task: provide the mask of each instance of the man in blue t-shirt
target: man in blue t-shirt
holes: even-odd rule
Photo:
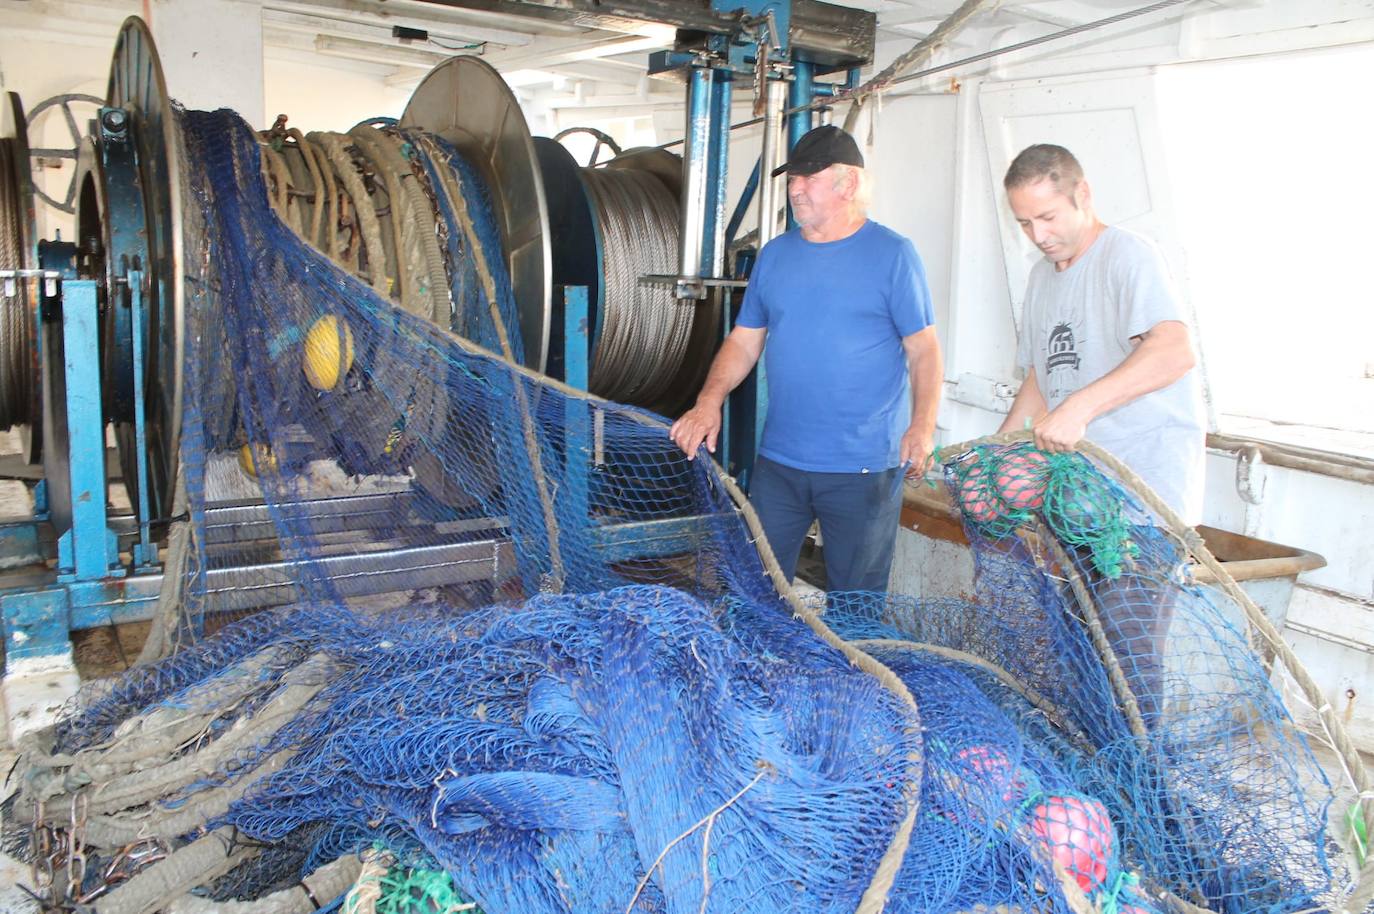
[[[673,424],[670,435],[691,459],[702,444],[715,452],[724,398],[749,374],[765,349],[769,405],[749,495],[783,573],[791,580],[805,535],[814,520],[820,520],[829,590],[886,591],[901,506],[903,474],[921,476],[930,461],[944,370],[924,270],[912,242],[866,217],[867,180],[857,143],[841,129],[824,125],[804,135],[775,174],[788,173],[788,193],[798,228],[774,239],[759,253],[735,327],[721,347],[694,407]]]

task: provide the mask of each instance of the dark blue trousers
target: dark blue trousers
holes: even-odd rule
[[[759,456],[755,464],[749,495],[779,566],[789,581],[793,578],[801,546],[814,519],[820,521],[828,591],[859,590],[882,592],[887,590],[902,500],[903,470],[899,467],[871,473],[829,473],[798,470]]]

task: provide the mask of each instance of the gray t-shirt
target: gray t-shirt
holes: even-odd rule
[[[1045,259],[1034,265],[1028,281],[1017,358],[1018,368],[1025,374],[1033,365],[1039,387],[1051,410],[1070,395],[1113,370],[1134,350],[1130,337],[1142,335],[1162,321],[1185,321],[1165,260],[1151,241],[1127,230],[1108,226],[1077,262],[1060,273]],[[1177,381],[1104,414],[1088,425],[1087,438],[1125,462],[1191,525],[1200,522],[1204,479],[1205,427],[1199,374],[1195,368]]]

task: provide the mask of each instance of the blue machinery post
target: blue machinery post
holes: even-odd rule
[[[119,561],[117,536],[108,524],[107,505],[105,437],[100,371],[98,286],[95,280],[66,280],[42,303],[45,316],[57,336],[50,351],[60,354],[60,363],[49,366],[50,371],[61,372],[66,444],[66,479],[59,482],[67,492],[71,512],[65,529],[58,529],[55,586],[9,593],[0,598],[0,611],[3,615],[7,672],[20,659],[69,655],[68,630],[83,621],[92,607],[108,607],[113,603],[107,590],[126,574]],[[57,446],[60,438],[48,437],[49,446]]]
[[[138,525],[138,542],[132,547],[135,571],[152,569],[157,565],[158,549],[151,535],[151,506],[147,448],[146,409],[143,372],[139,369],[133,375],[136,462],[138,501],[137,509]],[[144,280],[145,274],[139,270],[130,270],[126,275],[124,288],[127,298],[132,329],[131,338],[134,365],[141,367],[145,362],[147,321],[145,315]]]
[[[592,443],[592,418],[589,402],[575,397],[567,397],[564,401],[566,432],[564,480],[566,488],[563,495],[569,506],[567,514],[583,523],[590,522],[590,473],[594,458]],[[589,312],[588,289],[584,286],[568,286],[563,289],[564,303],[565,383],[579,390],[587,390],[589,381]]]

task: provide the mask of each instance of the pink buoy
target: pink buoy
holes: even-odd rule
[[[969,517],[977,523],[989,523],[997,519],[1000,512],[991,491],[991,481],[985,467],[976,463],[965,472],[960,480],[958,496],[961,509]]]
[[[1032,809],[1028,824],[1034,843],[1038,845],[1072,877],[1085,893],[1093,891],[1105,881],[1114,843],[1114,831],[1105,807],[1093,798],[1070,796],[1046,796]]]
[[[1049,467],[1045,455],[1035,449],[1009,454],[1001,462],[997,479],[997,492],[1003,503],[1009,508],[1015,510],[1035,510],[1043,506]]]

